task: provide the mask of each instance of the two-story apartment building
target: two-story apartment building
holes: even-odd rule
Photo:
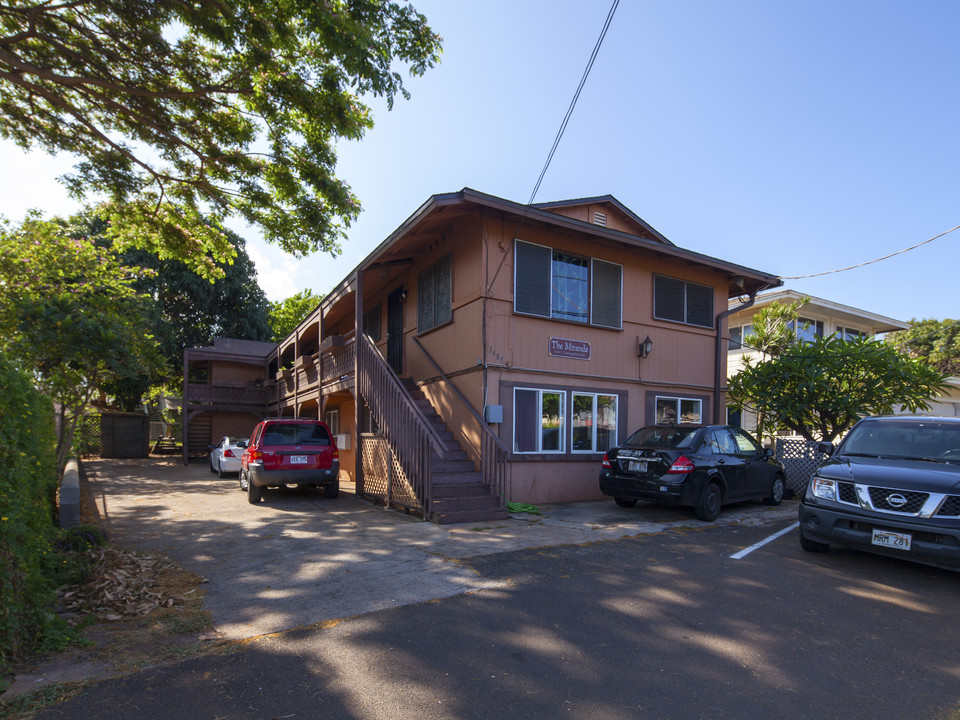
[[[357,484],[357,493],[417,509],[431,520],[453,522],[502,516],[505,501],[537,503],[599,498],[597,474],[605,450],[644,424],[659,422],[711,423],[725,418],[728,300],[781,285],[776,276],[677,247],[611,196],[527,206],[467,189],[431,197],[341,281],[287,339],[247,366],[250,377],[242,380],[265,414],[324,418],[339,437],[341,466]],[[229,412],[238,435],[249,408],[225,402],[213,382],[218,347],[185,351],[184,416],[187,428],[184,457],[207,446],[189,426],[199,423],[225,428],[227,421],[213,419]]]

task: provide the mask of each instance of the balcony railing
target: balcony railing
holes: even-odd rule
[[[190,383],[187,387],[187,403],[224,406],[240,406],[261,407],[267,405],[275,396],[276,391],[272,388],[267,388],[251,386],[229,386],[198,384]]]

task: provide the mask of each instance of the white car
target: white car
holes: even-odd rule
[[[210,471],[218,474],[223,479],[226,473],[239,473],[241,468],[241,457],[247,445],[247,439],[228,436],[224,436],[217,445],[210,445]]]

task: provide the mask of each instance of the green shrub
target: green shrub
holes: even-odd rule
[[[58,533],[54,523],[54,508],[57,480],[53,406],[6,357],[0,355],[0,671],[14,658],[41,646],[46,634],[59,632],[57,618],[53,612],[55,597],[51,573],[58,563],[54,543]]]

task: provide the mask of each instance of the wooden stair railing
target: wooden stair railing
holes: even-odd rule
[[[418,339],[413,337],[413,342],[423,353],[442,379],[452,390],[473,418],[479,429],[480,440],[479,461],[482,482],[490,487],[491,491],[499,500],[500,508],[506,508],[506,483],[508,468],[508,453],[501,441],[493,432],[456,385],[452,382]]]
[[[392,369],[386,362],[376,346],[365,333],[360,333],[356,343],[359,370],[357,384],[360,395],[366,402],[383,435],[392,448],[417,497],[421,501],[424,517],[429,518],[432,511],[432,468],[434,458],[443,458],[445,451],[444,443],[410,398]]]

